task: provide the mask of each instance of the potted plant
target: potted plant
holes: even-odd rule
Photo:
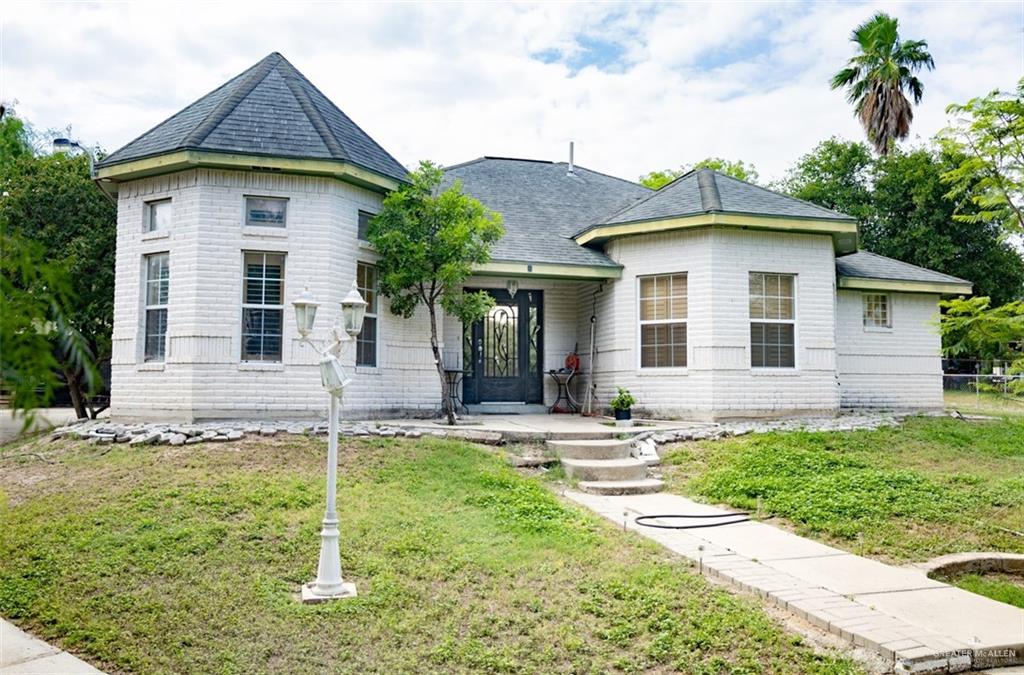
[[[617,395],[610,401],[609,405],[614,411],[616,421],[624,421],[631,420],[631,408],[636,402],[634,396],[625,388],[619,386]]]

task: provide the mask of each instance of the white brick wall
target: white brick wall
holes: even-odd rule
[[[608,245],[607,253],[625,267],[622,279],[608,283],[598,295],[598,352],[595,365],[599,402],[605,407],[619,385],[627,388],[638,398],[638,408],[657,416],[711,418],[793,414],[803,412],[834,413],[839,405],[835,374],[834,295],[834,262],[831,240],[824,236],[723,229],[643,235],[615,240]],[[680,370],[638,368],[637,275],[669,273],[688,273],[688,368]],[[748,273],[754,271],[797,274],[797,369],[771,372],[751,370],[749,344]],[[587,355],[589,338],[589,312],[580,311],[580,353]],[[592,290],[581,289],[580,307],[590,307]]]
[[[198,169],[121,185],[119,202],[112,393],[112,414],[126,418],[198,418],[306,416],[325,413],[328,401],[318,382],[317,355],[298,341],[291,302],[307,284],[321,304],[313,337],[322,339],[340,312],[340,301],[354,279],[357,260],[373,262],[373,253],[359,246],[356,235],[358,210],[379,210],[379,194],[328,178]],[[354,383],[346,393],[345,416],[436,409],[440,390],[426,334],[429,329],[424,312],[405,322],[380,307],[378,368],[357,368]],[[241,364],[242,251],[286,252],[283,364]],[[170,294],[166,364],[142,364],[142,255],[162,251],[170,252]],[[244,195],[288,196],[287,228],[243,228]],[[165,197],[172,198],[173,223],[167,236],[152,238],[142,234],[144,201]],[[345,355],[350,367],[354,364],[354,348]]]
[[[889,293],[892,330],[866,329],[863,324],[862,292],[841,289],[838,294],[837,328],[838,340],[838,365],[841,399],[843,407],[894,408],[939,408],[943,405],[941,359],[940,353],[941,341],[937,328],[939,296],[930,294]]]
[[[520,279],[520,289],[544,291],[544,370],[562,367],[566,354],[578,345],[584,374],[588,367],[590,316],[596,305],[597,329],[595,368],[599,409],[605,407],[619,385],[631,389],[641,410],[658,416],[703,418],[833,412],[838,408],[836,322],[839,336],[838,366],[843,406],[928,407],[941,405],[940,343],[933,325],[937,296],[893,294],[893,332],[872,333],[862,330],[860,293],[841,291],[836,301],[833,248],[827,236],[723,229],[623,237],[608,244],[607,253],[625,267],[622,280],[599,283]],[[319,384],[316,354],[298,341],[291,302],[306,284],[321,303],[314,338],[323,338],[340,311],[339,302],[351,285],[358,260],[373,263],[375,256],[356,238],[358,210],[378,211],[381,195],[331,179],[266,173],[198,169],[126,183],[120,187],[112,371],[112,414],[122,418],[174,419],[324,415],[328,401]],[[354,348],[345,357],[356,374],[343,408],[347,417],[435,411],[440,399],[440,388],[428,342],[429,324],[424,311],[407,321],[390,314],[385,298],[380,300],[378,367],[354,369]],[[639,369],[636,275],[687,272],[689,291],[687,369]],[[241,363],[242,253],[248,250],[286,253],[283,364]],[[754,371],[749,364],[748,274],[751,270],[797,275],[797,369],[787,371]],[[143,298],[141,286],[144,254],[169,251],[170,291],[166,363],[142,363]],[[288,224],[284,230],[243,227],[244,195],[288,196]],[[171,197],[173,225],[166,234],[142,234],[145,201]],[[454,319],[441,317],[443,341],[452,352],[461,352],[462,326]],[[472,278],[466,286],[505,288],[505,278]],[[555,391],[545,375],[545,404],[551,404]],[[582,399],[588,385],[581,376],[577,391]]]

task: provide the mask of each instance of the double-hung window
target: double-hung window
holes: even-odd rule
[[[286,219],[288,200],[284,198],[261,197],[249,196],[245,198],[245,226],[285,228],[286,224]]]
[[[282,339],[285,255],[281,253],[263,252],[244,252],[244,275],[242,307],[242,361],[265,361],[280,362],[282,355]]]
[[[888,329],[892,327],[889,298],[888,294],[866,293],[862,295],[863,309],[863,324],[866,329]]]
[[[165,252],[145,256],[145,314],[144,337],[144,360],[148,362],[161,362],[165,360],[169,289],[169,254]]]
[[[356,366],[377,367],[378,317],[378,272],[375,266],[360,262],[357,265],[357,287],[367,304],[362,330],[357,337],[356,352]]]
[[[751,366],[755,368],[795,368],[795,297],[796,275],[753,272],[749,272],[749,303],[751,347]]]
[[[640,368],[687,367],[687,316],[688,312],[687,275],[683,273],[639,277]]]
[[[145,203],[145,215],[144,232],[166,232],[169,230],[171,218],[171,199],[162,199]]]

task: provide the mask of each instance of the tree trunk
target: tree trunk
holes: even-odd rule
[[[86,408],[85,403],[85,395],[82,390],[81,383],[78,373],[64,365],[62,369],[66,380],[70,397],[78,419],[89,418]]]
[[[439,378],[441,389],[442,410],[446,418],[449,425],[454,426],[456,423],[455,412],[452,400],[448,393],[448,382],[445,373],[444,366],[438,340],[437,331],[436,309],[433,303],[427,303],[430,320],[431,333],[430,338],[431,346]]]

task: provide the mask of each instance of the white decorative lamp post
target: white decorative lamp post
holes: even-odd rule
[[[320,365],[322,385],[330,395],[329,438],[326,509],[322,525],[320,554],[316,580],[302,586],[301,597],[304,604],[357,596],[356,586],[343,581],[341,570],[338,521],[336,509],[336,495],[338,448],[338,419],[341,396],[346,385],[351,381],[345,374],[339,358],[343,344],[354,340],[361,330],[367,304],[353,282],[352,288],[341,303],[344,331],[337,324],[332,330],[330,343],[321,351]],[[316,348],[308,336],[312,331],[318,306],[307,289],[293,303],[298,331],[302,339]]]

